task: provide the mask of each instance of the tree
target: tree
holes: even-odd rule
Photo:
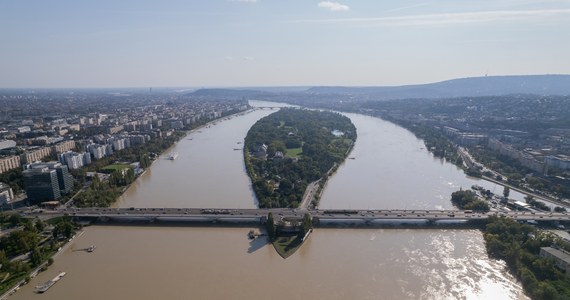
[[[70,238],[72,236],[74,227],[73,228],[73,224],[69,221],[64,219],[57,223],[54,228],[53,233],[54,238],[56,238],[60,235],[62,235],[66,238]]]
[[[463,165],[463,159],[459,156],[456,161],[456,165],[461,166]]]
[[[151,161],[148,154],[144,154],[140,156],[140,167],[142,168],[146,168],[150,166],[151,165]]]
[[[129,168],[125,174],[124,176],[124,180],[127,185],[131,183],[135,180],[135,176],[134,172],[132,168]]]
[[[92,178],[92,183],[91,188],[95,190],[99,189],[100,185],[100,181],[99,177],[97,173],[95,173]]]
[[[267,233],[270,239],[271,240],[273,240],[275,238],[276,230],[273,215],[272,213],[269,213],[267,218],[266,227]]]
[[[43,255],[38,247],[34,247],[31,252],[30,255],[30,261],[33,267],[37,266],[41,263],[43,259]]]
[[[504,197],[507,198],[509,197],[510,192],[510,188],[507,186],[505,186],[503,192]]]
[[[39,219],[37,219],[35,224],[36,228],[39,232],[42,232],[45,228],[45,226],[43,222]]]
[[[307,234],[312,227],[312,219],[310,214],[309,213],[305,213],[302,221],[301,228],[300,236],[303,237]]]
[[[487,202],[478,199],[474,192],[468,190],[466,191],[461,190],[455,192],[450,196],[452,196],[451,200],[453,204],[462,209],[465,209],[478,211],[482,211],[486,212],[490,210]]]

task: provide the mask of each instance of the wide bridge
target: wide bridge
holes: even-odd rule
[[[148,221],[213,222],[244,223],[263,222],[270,212],[276,221],[282,218],[302,218],[307,212],[316,220],[330,224],[355,221],[371,222],[385,220],[396,222],[400,221],[404,222],[413,220],[434,222],[455,220],[456,221],[482,220],[492,216],[498,216],[523,221],[570,221],[570,215],[565,212],[537,212],[521,211],[499,212],[479,212],[467,210],[380,210],[338,209],[295,209],[285,208],[263,209],[233,209],[211,208],[67,208],[67,209],[35,211],[27,215],[47,218],[61,216],[70,216],[78,219],[106,221],[104,220]]]

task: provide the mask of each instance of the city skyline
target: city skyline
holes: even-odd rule
[[[0,59],[0,88],[49,88],[158,87],[311,86],[318,85],[383,86],[430,83],[456,78],[491,75],[570,74],[570,62],[565,58],[569,50],[570,0],[486,1],[400,1],[396,2],[360,1],[293,1],[281,2],[265,0],[176,1],[161,5],[150,1],[98,2],[94,4],[60,0],[52,3],[0,1],[0,37],[3,42]]]

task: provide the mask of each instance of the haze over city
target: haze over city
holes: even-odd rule
[[[150,1],[99,1],[91,3],[59,0],[47,2],[17,1],[0,1],[0,37],[2,44],[0,59],[0,88],[41,88],[186,86],[197,87],[230,86],[393,85],[435,82],[454,78],[490,75],[554,74],[569,74],[570,63],[566,56],[570,51],[570,1],[563,0],[405,1],[282,1],[260,0],[174,1],[166,3]]]

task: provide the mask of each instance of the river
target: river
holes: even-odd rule
[[[504,263],[487,258],[481,233],[477,230],[391,229],[317,229],[293,257],[283,260],[263,238],[251,241],[246,238],[248,228],[97,226],[91,226],[62,251],[48,271],[42,273],[9,299],[246,299],[268,298],[273,299],[526,299],[518,282],[506,272]],[[326,208],[451,208],[448,195],[460,187],[467,188],[474,184],[496,189],[484,182],[468,178],[454,166],[433,158],[423,147],[423,143],[406,130],[377,118],[348,114],[358,129],[358,138],[351,156],[331,179],[326,187],[320,206]],[[271,109],[256,111],[229,119],[192,133],[169,150],[180,154],[177,160],[159,160],[127,191],[118,204],[122,207],[255,207],[256,202],[244,170],[241,151],[234,150],[256,120],[271,113]],[[60,271],[67,271],[67,276],[43,295],[33,295],[33,287],[53,277]],[[97,244],[96,252],[73,251]],[[254,102],[259,107],[267,103]]]

